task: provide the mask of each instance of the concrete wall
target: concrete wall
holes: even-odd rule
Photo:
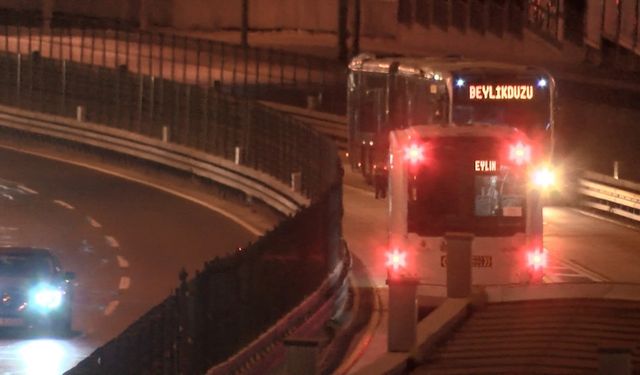
[[[320,31],[335,31],[337,26],[337,6],[338,0],[249,0],[249,24],[252,29],[294,29]],[[179,29],[197,29],[204,30],[227,29],[239,29],[241,25],[241,1],[213,0],[170,0],[170,20],[171,25]]]
[[[397,10],[398,4],[397,0],[362,0],[361,29],[362,36],[383,37],[395,36],[398,24],[397,21]]]

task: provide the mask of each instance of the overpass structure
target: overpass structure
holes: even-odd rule
[[[315,155],[336,155],[336,150],[321,141],[316,132],[303,130],[296,121],[281,116],[257,104],[227,98],[219,93],[211,77],[212,67],[201,70],[202,52],[197,42],[189,54],[184,48],[181,63],[172,58],[171,76],[161,64],[166,58],[165,52],[128,40],[102,38],[102,60],[109,64],[95,64],[95,56],[81,35],[77,49],[77,36],[58,34],[60,44],[56,47],[55,38],[37,37],[29,27],[27,36],[16,32],[5,40],[3,100],[8,104],[22,109],[2,107],[3,124],[14,132],[27,132],[68,142],[85,144],[93,150],[103,149],[162,164],[216,181],[266,203],[285,214],[302,211],[270,236],[264,248],[281,246],[282,236],[298,230],[308,236],[311,223],[332,223],[314,234],[324,248],[315,249],[322,262],[305,264],[323,279],[314,280],[312,289],[301,290],[297,297],[315,291],[293,311],[295,315],[287,315],[260,341],[254,341],[255,350],[267,348],[302,317],[325,301],[319,296],[328,290],[341,289],[345,266],[340,262],[339,239],[339,190],[333,184],[334,158],[318,165],[313,162]],[[177,307],[183,316],[206,314],[206,305],[192,305],[183,297],[209,290],[232,299],[231,293],[215,289],[199,289],[232,280],[241,284],[248,279],[226,279],[222,270],[233,267],[233,261],[208,264],[207,271],[217,276],[198,277],[194,283],[185,279],[167,303],[155,308],[109,345],[114,349],[103,348],[81,365],[78,371],[119,361],[129,347],[137,347],[147,332],[157,332],[163,321],[179,326],[186,324],[161,312]],[[210,365],[206,345],[208,338],[196,335],[197,326],[191,326],[189,340],[199,342],[196,346],[179,341],[180,355],[174,353],[164,362],[132,353],[128,360],[140,360],[132,368],[152,368],[170,372],[178,367],[200,371]],[[264,82],[260,79],[264,59],[245,59],[242,73],[231,63],[233,88],[239,82],[249,82],[247,73],[252,65],[256,88]],[[339,118],[309,119],[309,112],[289,110],[339,140],[340,136],[336,128]],[[637,213],[637,206],[632,195],[630,206],[620,203],[620,197],[604,198],[602,190],[592,194],[592,203]],[[270,254],[265,258],[284,267],[293,266],[285,260],[305,258],[303,254]],[[308,68],[303,75],[311,86],[322,85],[323,69]],[[134,48],[148,48],[148,65],[128,62]],[[298,82],[297,64],[280,64],[280,72],[292,72],[293,82]],[[209,74],[206,90],[188,82],[199,83],[204,74]],[[234,359],[247,362],[252,353],[243,351]],[[276,146],[264,141],[275,134],[279,136]],[[225,372],[238,364],[225,363],[223,369],[213,370]],[[296,305],[298,301],[289,300],[281,312]],[[197,62],[195,71],[185,62],[193,58]],[[176,336],[163,336],[168,348]],[[374,264],[374,284],[380,275]],[[228,73],[224,67],[219,68],[224,80]],[[258,267],[248,256],[245,264]],[[174,74],[174,68],[182,71],[182,79]],[[247,50],[233,50],[236,57]],[[265,122],[271,127],[267,133],[262,126]],[[87,67],[88,51],[93,67]],[[119,71],[108,70],[107,66],[120,67]],[[302,234],[294,244],[306,241]],[[384,351],[371,350],[372,355],[380,355]],[[49,45],[49,56],[41,48]],[[216,318],[223,318],[224,314],[218,310]],[[160,78],[152,76],[154,71],[160,72]],[[209,58],[228,55],[208,54]],[[239,268],[247,274],[251,268]],[[585,188],[595,186],[586,181]],[[270,66],[267,77],[275,70]],[[117,366],[128,366],[126,360]],[[266,327],[264,322],[256,331]],[[270,317],[275,323],[277,314]],[[327,119],[332,125],[323,124]]]

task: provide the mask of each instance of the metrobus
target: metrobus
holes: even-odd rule
[[[349,159],[353,168],[358,168],[369,181],[376,168],[385,164],[389,147],[388,136],[390,130],[407,128],[417,124],[438,124],[449,125],[474,123],[505,124],[522,130],[531,139],[545,146],[545,168],[550,168],[554,145],[555,80],[545,69],[528,66],[466,59],[459,57],[424,58],[394,57],[377,58],[370,54],[362,54],[352,59],[349,65],[347,103],[349,150]]]
[[[531,182],[533,165],[544,154],[541,145],[531,140],[524,132],[508,126],[488,125],[443,126],[439,125],[420,125],[390,132],[389,171],[389,233],[388,254],[402,254],[408,258],[410,273],[415,273],[427,284],[444,285],[446,278],[446,251],[445,234],[450,233],[468,233],[474,236],[471,249],[473,270],[472,279],[474,284],[490,285],[541,281],[546,263],[546,252],[542,246],[542,209],[539,191]]]

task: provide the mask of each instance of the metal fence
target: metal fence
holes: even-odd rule
[[[84,64],[95,67],[123,69],[159,80],[167,80],[216,88],[222,92],[257,99],[265,98],[297,105],[306,105],[306,95],[312,95],[324,98],[322,105],[331,110],[339,110],[342,103],[330,101],[335,90],[343,90],[346,67],[333,60],[268,48],[248,47],[218,41],[159,32],[141,31],[128,24],[99,19],[54,15],[50,29],[45,29],[38,24],[41,19],[40,14],[20,12],[3,17],[0,11],[0,19],[7,21],[0,26],[0,51],[23,54],[37,53],[43,57]]]
[[[285,222],[254,244],[232,256],[207,262],[202,270],[189,282],[182,273],[180,285],[171,296],[144,315],[117,337],[97,350],[71,370],[67,374],[192,374],[203,373],[214,364],[224,360],[253,340],[259,333],[263,332],[301,301],[302,297],[314,291],[326,276],[330,259],[328,250],[340,243],[339,225],[341,213],[340,185],[336,184],[309,207]]]
[[[243,347],[295,306],[320,285],[341,258],[341,223],[342,212],[340,164],[334,144],[303,124],[249,100],[229,97],[219,92],[218,88],[159,79],[130,71],[44,57],[39,53],[0,53],[0,103],[40,112],[83,119],[155,138],[166,138],[172,142],[232,160],[239,157],[242,164],[267,173],[289,185],[292,171],[301,171],[302,192],[312,199],[312,204],[255,243],[227,257],[207,262],[191,281],[184,274],[175,293],[135,322],[119,336],[97,350],[68,373],[146,374],[200,373]]]
[[[52,60],[35,53],[30,55],[1,53],[0,58],[0,101],[8,105],[75,118],[79,110],[86,121],[104,124],[157,138],[167,137],[173,142],[233,160],[238,156],[243,164],[266,172],[275,177],[288,182],[292,171],[302,172],[302,188],[304,193],[313,196],[324,190],[334,169],[330,157],[318,160],[318,155],[332,155],[333,146],[298,121],[248,100],[229,97],[219,92],[216,87],[193,85],[131,73],[124,69],[112,69],[81,64],[67,60]]]

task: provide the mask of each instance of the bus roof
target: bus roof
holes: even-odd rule
[[[423,139],[428,138],[455,137],[488,137],[504,139],[509,138],[527,139],[526,134],[516,128],[507,126],[480,124],[455,126],[427,125],[419,125],[394,131],[399,138],[419,138]]]
[[[405,57],[401,56],[387,57],[376,57],[375,55],[363,53],[353,58],[349,65],[349,70],[356,71],[371,72],[384,74],[395,73],[414,76],[431,77],[437,74],[444,75],[451,75],[457,73],[493,73],[498,74],[503,73],[514,74],[543,74],[549,76],[549,73],[545,69],[538,67],[508,63],[469,59],[458,56],[428,57]]]

